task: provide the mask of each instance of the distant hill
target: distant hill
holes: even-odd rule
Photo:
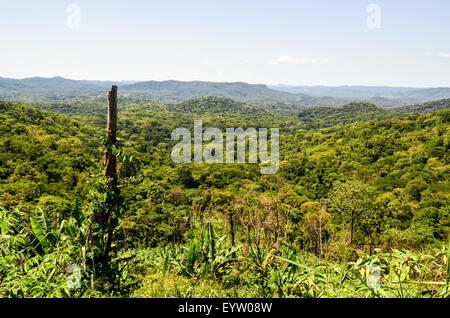
[[[261,84],[250,84],[242,82],[213,82],[193,81],[189,82],[175,81],[163,81],[129,82],[73,80],[60,77],[47,78],[35,77],[18,80],[0,77],[0,100],[27,102],[69,102],[74,99],[87,98],[105,96],[108,89],[113,85],[119,85],[119,94],[127,97],[163,103],[179,103],[195,98],[210,96],[229,98],[242,103],[258,105],[263,105],[271,109],[298,110],[306,107],[325,106],[339,106],[357,101],[366,102],[390,108],[408,105],[416,105],[438,99],[450,98],[450,88],[430,88],[426,89],[402,87],[385,87],[345,86],[337,87],[315,86],[269,86]]]
[[[387,119],[403,117],[407,115],[417,113],[421,114],[426,113],[430,113],[444,109],[450,109],[450,99],[445,99],[417,105],[412,105],[389,109],[383,108],[373,104],[361,102],[355,102],[345,105],[337,107],[313,107],[300,111],[297,115],[299,119],[303,124],[306,129],[313,129],[329,127],[337,125],[343,125],[358,122],[378,121]]]
[[[248,114],[258,112],[263,112],[263,108],[235,101],[229,98],[226,98],[214,96],[207,96],[188,100],[178,104],[172,104],[168,105],[168,110],[173,111],[180,111],[194,114],[198,115],[207,114],[225,114],[230,113],[235,114],[239,113],[244,114]]]
[[[68,79],[61,77],[44,78],[40,77],[35,77],[18,80],[5,78],[0,77],[0,98],[6,100],[36,100],[55,101],[63,99],[68,99],[76,97],[90,97],[104,95],[107,89],[114,85],[129,84],[130,82],[96,81],[74,80]]]
[[[150,99],[157,101],[168,102],[179,102],[194,98],[206,96],[214,96],[231,98],[238,101],[267,102],[272,102],[282,100],[288,100],[292,102],[296,101],[298,97],[294,94],[292,94],[270,89],[264,85],[254,85],[241,82],[229,83],[202,82],[200,81],[185,82],[177,81],[165,81],[161,82],[155,81],[150,81],[146,82],[141,82],[130,85],[121,86],[121,94],[128,95],[135,97]]]
[[[340,124],[343,125],[358,122],[364,122],[374,120],[380,120],[392,118],[397,114],[393,111],[369,103],[355,102],[343,106],[335,107],[315,107],[306,109],[298,113],[298,117],[306,129],[312,129],[330,127]]]
[[[313,96],[328,96],[346,98],[363,98],[381,96],[394,96],[399,93],[407,93],[416,90],[416,88],[404,87],[373,86],[300,86],[278,85],[269,85],[270,88],[288,92],[295,94],[305,94]]]
[[[129,97],[167,103],[176,103],[199,97],[212,96],[231,98],[237,101],[246,103],[270,105],[285,105],[292,108],[304,106],[334,106],[347,103],[346,100],[331,98],[314,97],[302,94],[293,94],[271,89],[261,84],[250,84],[241,82],[225,83],[195,81],[191,82],[173,81],[123,82],[101,81],[84,81],[67,79],[60,77],[46,78],[36,77],[19,80],[0,77],[0,99],[18,101],[58,101],[99,96],[104,96],[111,85],[119,85],[119,94]]]
[[[134,97],[148,99],[161,102],[179,102],[198,97],[211,96],[230,98],[236,101],[253,104],[272,105],[282,103],[297,106],[315,106],[319,105],[328,106],[334,106],[343,104],[347,101],[333,98],[328,98],[314,97],[303,94],[294,94],[271,89],[265,85],[259,84],[251,84],[240,82],[225,83],[196,81],[189,82],[173,81],[165,81],[161,82],[155,81],[150,81],[146,82],[141,82],[130,85],[121,86],[121,94]]]
[[[435,101],[429,102],[417,105],[406,106],[397,108],[394,109],[399,112],[414,113],[432,113],[432,112],[444,109],[450,109],[450,98],[448,99],[437,100]]]
[[[450,99],[439,100],[422,104],[387,109],[370,103],[356,102],[336,107],[308,107],[300,110],[294,107],[290,108],[286,105],[254,105],[233,100],[229,98],[213,96],[200,97],[177,103],[160,103],[129,97],[121,96],[119,103],[119,108],[122,112],[130,108],[143,113],[147,111],[169,114],[175,118],[188,116],[195,118],[206,116],[211,119],[213,118],[225,126],[243,119],[257,126],[263,121],[267,124],[269,117],[278,123],[299,122],[304,129],[314,129],[359,122],[376,121],[407,116],[416,113],[429,113],[444,109],[450,109]],[[93,115],[106,112],[107,101],[105,95],[87,98],[78,98],[62,101],[54,101],[34,102],[29,104],[40,108],[70,115]]]
[[[417,104],[440,99],[450,98],[450,88],[423,88],[401,87],[373,86],[339,86],[335,87],[327,86],[299,86],[277,85],[270,86],[270,88],[294,94],[304,94],[315,97],[322,96],[327,96],[334,98],[349,99],[355,101],[364,101],[386,107],[394,107]]]
[[[94,96],[104,92],[104,87],[92,84],[82,81],[77,81],[66,79],[61,77],[47,78],[34,77],[20,80],[12,79],[0,78],[0,97],[3,99],[30,99],[55,100],[69,96]]]
[[[408,95],[408,98],[412,98],[425,100],[427,101],[441,99],[446,99],[450,98],[450,88],[446,87],[441,87],[439,88],[438,88],[417,89],[411,92],[408,92],[408,94],[404,94],[404,96]]]

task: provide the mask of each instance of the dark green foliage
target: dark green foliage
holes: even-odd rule
[[[424,103],[424,104],[415,105],[400,107],[396,108],[395,110],[399,112],[408,113],[431,113],[440,110],[445,109],[449,109],[450,107],[450,99],[446,99],[438,100]]]
[[[372,104],[364,103],[352,103],[338,107],[318,107],[304,110],[298,113],[299,120],[303,123],[306,129],[314,129],[334,126],[340,124],[344,125],[347,124],[360,121],[368,121],[388,119],[394,117],[396,113],[394,111],[388,110]]]

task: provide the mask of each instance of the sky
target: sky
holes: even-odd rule
[[[364,85],[430,87],[450,87],[450,1],[446,0],[271,0],[146,0],[94,0],[42,0],[38,1],[20,0],[0,0],[0,76],[14,78],[60,76],[73,79],[106,80],[167,80],[231,82],[240,81],[251,83],[301,85]]]

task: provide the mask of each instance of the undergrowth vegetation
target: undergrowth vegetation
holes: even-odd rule
[[[140,261],[142,267],[146,269],[142,287],[135,291],[133,295],[140,297],[365,297],[400,297],[448,297],[450,292],[448,284],[448,263],[449,251],[448,246],[438,250],[431,251],[431,254],[396,249],[388,253],[378,253],[371,256],[359,251],[356,261],[333,261],[322,259],[311,253],[300,251],[279,242],[271,245],[258,246],[245,244],[232,247],[221,246],[226,237],[221,237],[214,248],[217,254],[210,254],[211,241],[203,241],[203,249],[197,240],[193,239],[188,246],[171,245],[153,249],[139,250],[136,256]]]

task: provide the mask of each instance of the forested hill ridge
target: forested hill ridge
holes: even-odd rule
[[[206,96],[208,97],[203,97],[191,99],[177,104],[169,104],[168,110],[186,112],[198,115],[209,113],[216,114],[239,113],[244,114],[246,113],[263,112],[264,108],[239,102],[234,101],[233,99],[213,96]]]
[[[129,84],[130,82],[97,81],[75,80],[68,79],[61,77],[44,78],[42,77],[34,77],[22,79],[13,79],[0,77],[0,99],[7,100],[25,100],[30,101],[37,100],[41,101],[46,100],[60,100],[65,98],[80,97],[89,97],[103,95],[105,90],[112,85],[116,85]]]
[[[32,204],[52,198],[58,198],[58,202],[70,203],[73,199],[74,192],[87,174],[90,167],[99,167],[98,159],[101,154],[99,150],[100,142],[94,135],[101,133],[95,127],[67,116],[19,104],[7,102],[0,102],[0,177],[1,181],[0,198],[1,205],[14,206],[26,204]],[[86,192],[81,192],[86,196]]]
[[[120,91],[126,96],[131,96],[159,101],[160,102],[181,102],[190,99],[206,96],[226,97],[240,101],[259,103],[267,101],[272,102],[282,100],[287,100],[294,103],[298,97],[294,94],[287,93],[269,89],[264,85],[253,85],[241,82],[231,83],[219,83],[195,81],[191,82],[171,81],[165,81],[161,82],[155,81],[148,81],[122,86]]]
[[[444,98],[450,98],[450,88],[431,88],[427,89],[384,87],[307,87],[300,88],[281,86],[270,86],[262,84],[250,84],[242,82],[216,82],[194,81],[146,81],[142,82],[126,81],[119,82],[105,81],[72,80],[60,77],[47,78],[35,77],[18,80],[0,77],[0,99],[24,102],[43,102],[65,101],[73,99],[103,96],[106,89],[112,85],[120,85],[120,93],[125,97],[136,98],[162,103],[178,103],[194,98],[209,96],[224,97],[245,103],[290,108],[295,108],[319,106],[337,106],[359,101],[371,103],[386,107],[395,107],[418,104]]]
[[[437,110],[445,109],[449,109],[450,107],[450,99],[441,99],[443,100],[438,100],[429,102],[422,104],[407,106],[396,108],[397,111],[407,113],[429,113],[433,112]]]
[[[345,103],[346,99],[330,98],[325,96],[319,97],[314,97],[303,94],[293,94],[271,89],[262,84],[249,84],[241,82],[225,83],[194,81],[190,82],[172,81],[165,81],[161,82],[153,81],[149,81],[121,86],[121,92],[126,96],[137,97],[149,100],[153,100],[161,102],[180,102],[195,98],[207,96],[213,96],[230,98],[240,102],[254,104],[267,105],[281,103],[299,106],[311,106],[315,105],[334,106]]]
[[[305,124],[308,129],[313,129],[334,126],[340,124],[347,124],[362,121],[372,121],[387,119],[401,116],[403,115],[393,110],[386,109],[372,104],[359,102],[361,103],[351,103],[343,106],[335,107],[317,107],[309,108],[299,112],[297,116],[301,122]]]
[[[106,88],[112,84],[120,85],[120,92],[123,96],[143,99],[153,101],[167,103],[181,102],[189,99],[206,96],[214,96],[231,98],[241,102],[262,104],[281,103],[298,106],[309,106],[316,105],[333,106],[345,103],[347,100],[324,97],[313,97],[302,94],[293,94],[271,89],[262,84],[249,84],[241,82],[207,82],[199,81],[185,82],[172,80],[168,81],[126,82],[86,81],[65,79],[61,77],[47,78],[36,77],[19,80],[0,77],[0,99],[31,102],[36,101],[59,101],[73,98],[103,96]]]
[[[268,106],[247,104],[223,97],[208,96],[191,99],[183,102],[164,104],[128,97],[121,97],[119,107],[121,111],[131,109],[156,112],[158,118],[160,113],[169,112],[176,116],[180,114],[201,115],[211,115],[216,118],[218,122],[223,123],[227,118],[229,122],[237,122],[232,118],[244,120],[249,124],[259,126],[264,123],[272,123],[281,127],[286,127],[296,122],[299,128],[312,129],[328,127],[362,121],[379,120],[402,117],[415,113],[428,113],[438,110],[450,108],[450,99],[440,100],[417,105],[406,106],[386,109],[370,103],[354,102],[339,107],[311,107],[300,110],[282,105],[274,105]],[[105,97],[94,97],[90,98],[77,98],[64,101],[46,102],[36,102],[29,104],[37,107],[70,115],[99,115],[104,116],[106,110],[104,106],[107,101]]]
[[[387,109],[373,104],[360,102],[355,102],[345,105],[337,107],[314,107],[303,110],[298,113],[299,120],[309,129],[321,128],[334,126],[340,124],[347,124],[362,121],[376,121],[393,118],[403,117],[409,114],[420,113],[430,113],[439,110],[446,109],[450,109],[450,99],[445,99],[417,105],[406,106],[395,108],[391,108]]]

